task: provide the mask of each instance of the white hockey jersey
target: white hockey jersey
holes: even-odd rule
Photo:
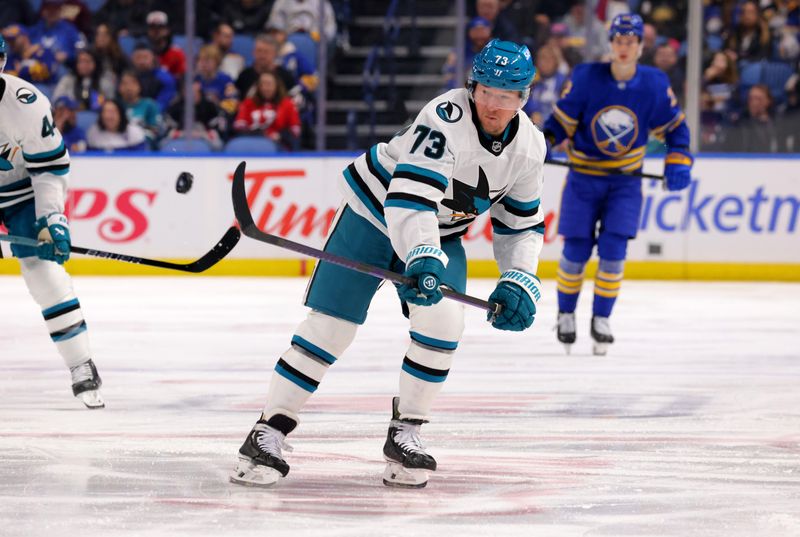
[[[540,205],[546,147],[543,135],[528,118],[517,114],[501,136],[491,137],[480,128],[474,106],[466,89],[454,89],[432,100],[420,111],[413,124],[401,131],[389,142],[376,144],[344,170],[342,185],[346,201],[357,213],[371,222],[389,237],[398,256],[403,261],[412,248],[421,244],[440,245],[440,238],[462,236],[477,215],[489,210],[493,229],[493,250],[501,272],[513,268],[535,274],[544,237],[544,213]]]
[[[54,213],[63,213],[69,169],[69,155],[61,136],[54,123],[49,100],[31,84],[12,75],[0,74],[0,209],[35,198],[36,218]]]

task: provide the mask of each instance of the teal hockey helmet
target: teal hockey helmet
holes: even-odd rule
[[[479,83],[489,87],[507,90],[517,90],[527,93],[536,72],[530,51],[527,46],[497,39],[493,39],[474,57],[470,78],[470,86]]]

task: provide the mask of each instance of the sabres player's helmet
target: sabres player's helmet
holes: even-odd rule
[[[6,64],[7,58],[6,42],[5,41],[1,34],[0,36],[0,73],[2,73]]]
[[[637,14],[622,14],[616,16],[611,23],[609,30],[609,40],[613,40],[616,35],[632,35],[637,37],[640,42],[643,38],[644,26],[643,19]]]
[[[530,51],[527,46],[497,39],[493,39],[475,56],[468,84],[468,88],[473,91],[476,83],[493,88],[505,90],[519,90],[523,106],[530,92],[530,86],[536,72]]]

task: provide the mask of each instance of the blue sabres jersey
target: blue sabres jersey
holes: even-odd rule
[[[557,144],[568,137],[567,152],[568,158],[578,172],[591,175],[610,175],[615,171],[632,172],[641,168],[649,135],[652,134],[674,148],[689,146],[689,132],[684,116],[673,93],[666,75],[656,68],[639,65],[633,78],[622,83],[613,78],[610,63],[587,63],[576,67],[550,117],[545,124],[545,129],[554,135]],[[597,168],[609,168],[608,173],[582,168],[581,165]]]

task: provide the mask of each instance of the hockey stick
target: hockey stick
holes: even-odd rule
[[[234,247],[238,242],[241,236],[239,229],[234,226],[228,229],[224,235],[214,246],[210,251],[197,260],[187,264],[182,264],[133,256],[124,254],[109,252],[72,245],[69,250],[74,253],[113,260],[193,273],[203,272],[223,259]],[[36,248],[39,244],[37,240],[25,237],[10,235],[0,235],[0,241],[5,241],[15,244]]]
[[[261,231],[254,222],[248,203],[245,185],[245,170],[246,164],[243,160],[237,167],[234,174],[232,188],[232,198],[235,216],[244,234],[250,238],[299,253],[359,272],[396,283],[414,285],[414,280],[410,278],[392,271],[343,257]],[[496,314],[500,311],[499,305],[495,305],[481,299],[467,295],[442,287],[441,289],[444,296],[462,303],[480,308]]]
[[[663,180],[665,176],[640,172],[630,172],[622,171],[617,168],[597,168],[589,166],[577,165],[567,161],[555,160],[546,160],[544,164],[548,164],[566,167],[577,170],[582,169],[593,171],[604,172],[611,173],[615,175],[623,175],[633,177],[649,178],[650,179]]]

